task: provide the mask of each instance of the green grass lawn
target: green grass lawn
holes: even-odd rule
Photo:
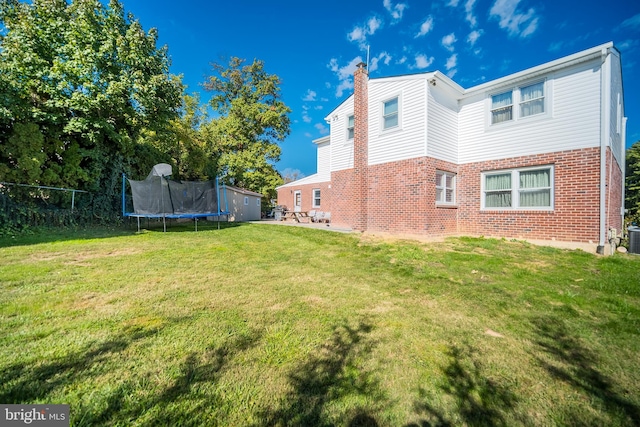
[[[121,230],[39,235],[0,240],[0,403],[69,403],[73,426],[121,425],[126,426],[323,426],[568,425],[607,426],[640,424],[640,256],[619,254],[609,257],[536,246],[518,241],[455,237],[439,243],[379,240],[312,229],[256,224],[232,226],[170,227],[169,232]]]

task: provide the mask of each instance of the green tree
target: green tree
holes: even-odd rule
[[[245,60],[233,56],[226,66],[221,64],[213,64],[214,75],[210,76],[204,84],[205,89],[214,92],[209,105],[219,115],[209,122],[206,130],[213,143],[212,152],[219,152],[218,166],[219,174],[226,183],[239,186],[262,194],[266,199],[275,198],[275,187],[283,182],[274,165],[280,158],[281,150],[279,143],[283,141],[290,132],[290,120],[288,115],[291,111],[280,98],[280,77],[265,72],[263,61],[255,60],[250,64],[245,64]]]
[[[169,74],[169,61],[166,48],[156,48],[157,34],[155,28],[145,32],[140,23],[130,14],[126,14],[119,0],[110,0],[107,6],[98,0],[36,0],[26,3],[15,0],[3,0],[0,4],[0,18],[5,30],[0,37],[0,174],[0,180],[94,190],[113,199],[119,191],[119,174],[130,170],[145,132],[162,132],[177,115],[183,88],[180,79]]]
[[[636,141],[626,152],[626,174],[625,191],[626,201],[625,205],[628,210],[627,218],[630,220],[640,224],[640,141]]]

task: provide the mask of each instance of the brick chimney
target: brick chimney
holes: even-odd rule
[[[356,230],[364,231],[367,229],[368,215],[368,74],[365,63],[362,62],[357,65],[357,68],[354,73],[354,149],[353,153],[354,157],[353,162],[354,169],[353,194],[353,199],[355,214],[352,227]]]

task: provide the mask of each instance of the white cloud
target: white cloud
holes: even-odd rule
[[[382,52],[382,53],[371,59],[371,62],[369,66],[369,71],[371,72],[375,71],[379,68],[379,64],[382,62],[385,65],[389,65],[390,62],[392,58],[387,52]]]
[[[424,36],[430,32],[433,28],[434,20],[432,16],[428,16],[425,21],[421,24],[419,32],[416,34],[415,38],[421,37]]]
[[[448,72],[447,71],[447,75],[449,78],[453,78],[456,75],[458,70],[457,69],[453,69]]]
[[[396,64],[401,65],[405,63],[406,63],[406,62],[408,58],[405,56],[401,57],[398,61],[397,59]]]
[[[632,29],[640,29],[640,13],[639,13],[630,18],[627,19],[621,23],[618,27],[619,28],[626,28],[628,27]]]
[[[308,90],[306,94],[303,98],[303,101],[309,102],[311,101],[315,101],[316,99],[317,94],[315,91],[309,90]]]
[[[357,42],[361,47],[366,45],[367,36],[373,35],[377,30],[381,28],[383,21],[375,16],[370,18],[363,26],[356,26],[347,36],[348,40],[353,42]]]
[[[452,7],[457,7],[459,2],[459,0],[450,0],[447,4],[447,6]]]
[[[306,106],[302,106],[302,118],[303,122],[308,123],[310,123],[312,120],[308,113],[308,107]]]
[[[627,39],[629,40],[625,40],[615,46],[622,51],[622,52],[631,50],[632,49],[639,45],[639,41],[637,40]]]
[[[476,0],[468,0],[465,4],[465,18],[469,23],[472,28],[476,27],[477,23],[477,19],[473,13],[473,8],[475,4]]]
[[[500,28],[507,30],[510,36],[517,36],[522,38],[526,38],[535,32],[538,26],[539,18],[534,8],[529,8],[525,13],[517,8],[521,0],[496,0],[490,11],[490,16],[499,19],[499,24]]]
[[[329,128],[323,124],[322,123],[318,123],[313,126],[317,129],[321,135],[325,135],[329,134]]]
[[[429,67],[434,61],[434,57],[426,57],[428,56],[423,54],[419,54],[415,56],[415,65],[410,68],[424,69]]]
[[[457,40],[454,33],[452,33],[443,37],[441,42],[442,46],[446,48],[447,50],[451,51],[455,50],[453,45]]]
[[[339,83],[336,89],[336,97],[342,97],[344,92],[344,91],[353,89],[352,76],[357,67],[356,66],[363,61],[361,57],[359,55],[353,59],[346,65],[341,67],[339,64],[337,59],[331,59],[328,67],[331,71],[335,73],[339,81]]]
[[[453,54],[448,58],[445,66],[447,70],[451,70],[451,69],[456,67],[457,65],[457,58],[458,58],[457,54]]]
[[[408,7],[407,4],[401,3],[394,5],[392,4],[391,0],[383,0],[383,4],[385,8],[391,15],[393,19],[394,23],[400,21],[402,18],[404,10]]]
[[[483,33],[483,30],[479,29],[481,30],[473,30],[467,37],[467,42],[471,45],[469,46],[474,46],[477,41]]]

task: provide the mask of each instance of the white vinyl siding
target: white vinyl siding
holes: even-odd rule
[[[423,77],[418,78],[380,79],[369,79],[369,122],[368,133],[369,145],[368,160],[370,165],[402,160],[418,157],[426,155],[426,82]],[[399,126],[388,130],[383,130],[383,101],[391,99],[398,96],[399,108]]]
[[[324,142],[317,145],[317,174],[320,181],[329,181],[331,173],[331,142]]]
[[[328,116],[331,142],[330,145],[330,160],[331,158],[330,170],[333,171],[348,169],[353,167],[353,140],[347,140],[347,116],[353,114],[354,104],[354,98],[351,96],[346,100]]]
[[[624,114],[624,103],[621,76],[621,68],[620,57],[616,54],[612,53],[608,59],[611,63],[611,114],[610,121],[611,125],[610,136],[610,143],[612,152],[621,168],[625,168],[624,149],[624,141],[622,141],[622,125]]]
[[[552,210],[554,206],[553,195],[553,166],[484,172],[482,175],[482,208],[489,210],[493,209],[500,210]]]
[[[427,156],[447,161],[453,163],[458,163],[458,107],[455,99],[451,99],[450,95],[441,92],[439,87],[428,87],[427,129],[426,152]]]
[[[487,107],[490,101],[483,92],[462,100],[459,118],[459,164],[554,152],[586,148],[599,146],[600,98],[600,84],[599,61],[595,60],[546,76],[545,113],[518,121],[487,126],[489,114]]]

